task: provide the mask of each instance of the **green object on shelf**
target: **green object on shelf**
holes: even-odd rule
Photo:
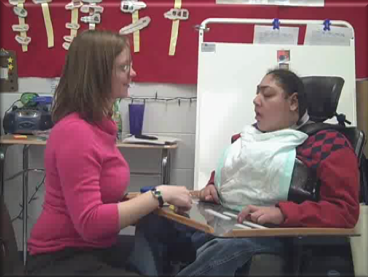
[[[20,100],[23,105],[23,106],[27,107],[25,106],[33,106],[37,104],[32,100],[37,97],[38,97],[38,94],[36,93],[30,93],[26,92],[28,93],[23,93],[21,96]]]
[[[117,126],[118,131],[117,134],[117,139],[120,140],[122,139],[122,117],[120,111],[120,103],[121,99],[117,99],[114,103],[113,108],[113,113],[112,118],[116,124]]]

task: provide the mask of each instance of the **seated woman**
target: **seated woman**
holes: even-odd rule
[[[70,275],[77,276],[81,274],[120,275],[124,274],[125,261],[121,258],[126,250],[123,245],[118,244],[118,235],[121,229],[135,223],[142,217],[157,209],[163,201],[177,205],[185,209],[191,209],[191,200],[189,191],[185,187],[173,186],[158,186],[154,193],[150,191],[130,200],[124,198],[130,179],[129,165],[116,147],[117,127],[111,117],[115,99],[127,97],[130,80],[137,75],[133,69],[128,38],[110,31],[96,30],[87,30],[75,37],[68,51],[65,67],[55,94],[52,114],[55,124],[48,139],[45,152],[46,191],[42,212],[32,230],[28,244],[30,255],[27,266],[28,274],[41,275]]]
[[[283,227],[327,227],[350,228],[355,227],[359,214],[359,174],[356,156],[348,140],[336,130],[323,130],[307,138],[297,129],[309,122],[303,83],[297,75],[290,71],[277,69],[267,73],[258,86],[254,103],[257,123],[244,129],[242,133],[233,137],[233,142],[240,142],[237,146],[229,149],[226,160],[234,163],[230,167],[226,165],[226,161],[213,173],[206,187],[200,191],[200,199],[224,204],[233,208],[243,207],[238,216],[238,221],[249,220],[259,224],[271,224]],[[140,221],[136,230],[136,248],[130,260],[144,274],[152,275],[165,273],[162,260],[169,259],[171,254],[179,250],[175,236],[182,236],[181,241],[190,242],[196,253],[195,260],[178,273],[178,276],[211,276],[215,275],[232,276],[249,261],[254,254],[263,253],[283,253],[285,245],[285,238],[246,238],[228,239],[218,238],[169,222],[165,219],[157,219],[150,215]],[[244,163],[252,163],[251,159],[236,160],[242,155],[246,157],[247,151],[242,152],[242,146],[247,142],[259,141],[254,136],[267,136],[266,143],[273,140],[268,138],[282,131],[288,133],[288,138],[295,136],[289,154],[295,150],[297,158],[315,172],[320,183],[318,201],[307,200],[297,203],[280,196],[276,193],[274,198],[267,202],[271,187],[265,186],[266,191],[258,190],[261,188],[250,186],[258,183],[249,183],[242,185],[240,177],[246,177],[246,171],[242,172]],[[138,260],[136,254],[143,249],[147,251],[145,267]],[[165,228],[146,229],[152,220],[160,220]],[[264,175],[270,174],[270,166],[263,167]],[[264,180],[260,170],[254,175]],[[233,175],[240,181],[232,184]],[[270,155],[269,162],[273,162],[275,155]],[[266,149],[274,151],[269,144]],[[278,173],[272,176],[284,177]],[[252,160],[257,158],[251,153]],[[253,190],[258,193],[248,193]],[[231,191],[232,187],[236,194]],[[247,182],[252,181],[251,177]]]

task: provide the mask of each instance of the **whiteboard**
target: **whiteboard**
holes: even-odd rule
[[[354,41],[348,46],[265,45],[260,45],[233,43],[203,42],[203,31],[200,35],[199,52],[197,97],[196,141],[195,152],[194,189],[201,189],[207,184],[211,172],[216,168],[218,160],[225,149],[231,142],[231,136],[240,132],[244,126],[255,122],[253,99],[256,94],[256,87],[269,69],[273,69],[278,66],[277,57],[277,50],[290,50],[290,69],[300,76],[341,76],[345,81],[337,110],[338,113],[344,113],[347,119],[352,122],[352,126],[356,126],[357,119],[356,112],[355,83],[355,60]],[[336,122],[334,119],[329,122]]]

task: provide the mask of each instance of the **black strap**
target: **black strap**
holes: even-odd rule
[[[361,174],[360,176],[361,188],[360,197],[360,202],[363,203],[368,204],[368,160],[365,155],[364,152],[361,159],[360,170]]]

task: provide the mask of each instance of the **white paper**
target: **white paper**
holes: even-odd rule
[[[256,44],[280,44],[297,45],[298,41],[299,28],[297,27],[280,27],[280,29],[275,29],[274,30],[272,26],[265,26],[255,25],[253,43]]]
[[[0,67],[0,79],[3,79],[8,80],[9,76],[8,78],[8,68],[4,67]]]
[[[351,40],[353,38],[353,34],[351,29],[346,27],[341,27],[331,26],[329,31],[324,31],[324,25],[319,25],[311,24],[307,26],[304,44],[307,45],[322,45],[345,46],[350,46]]]
[[[50,85],[50,89],[51,93],[54,93],[59,83],[60,79],[61,78],[57,77],[52,79],[51,78]]]
[[[273,5],[292,6],[308,6],[323,7],[325,1],[323,0],[216,0],[216,4],[240,4],[261,5]]]

